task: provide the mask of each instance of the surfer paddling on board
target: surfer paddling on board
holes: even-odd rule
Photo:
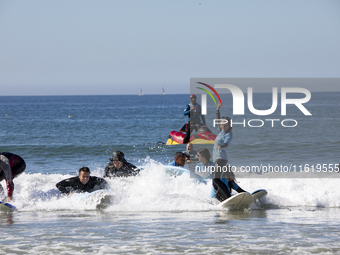
[[[201,107],[196,101],[196,95],[191,95],[190,98],[191,103],[185,107],[184,111],[184,115],[189,117],[188,118],[188,125],[187,123],[179,130],[184,132],[185,130],[186,134],[183,140],[183,144],[185,144],[189,142],[191,133],[194,129],[197,133],[197,130],[202,126],[206,126],[205,117],[201,113]]]
[[[20,175],[25,170],[26,166],[26,164],[24,160],[19,156],[9,152],[3,152],[1,153],[0,154],[0,181],[4,180],[5,179],[6,180],[7,190],[7,202],[11,202],[13,197],[14,186],[13,179]],[[2,185],[0,183],[0,198],[4,197],[4,193]]]
[[[235,182],[235,176],[231,169],[228,165],[228,159],[226,151],[232,139],[232,128],[230,125],[231,120],[228,116],[220,118],[220,112],[221,104],[218,104],[217,109],[216,115],[216,119],[224,119],[225,123],[219,125],[219,129],[220,131],[216,137],[213,149],[214,170],[212,173],[213,189],[211,195],[212,197],[216,197],[219,201],[223,201],[231,196],[231,190],[232,188],[239,192],[246,192],[238,186]]]
[[[108,159],[113,162],[109,162],[105,168],[104,174],[103,178],[110,177],[108,178],[117,177],[123,177],[134,176],[138,175],[139,171],[140,171],[136,166],[132,164],[127,162],[124,157],[124,153],[120,151],[114,151],[113,154],[112,158]]]
[[[73,193],[86,192],[92,192],[97,190],[106,188],[108,186],[107,182],[103,179],[98,177],[90,176],[90,169],[87,167],[83,167],[79,169],[79,174],[78,176],[69,178],[64,180],[57,183],[56,186],[63,194],[67,194],[69,195]]]
[[[169,166],[171,166],[184,167],[185,163],[186,156],[185,155],[183,152],[176,152],[174,156],[174,162],[173,160],[170,164],[169,162]]]

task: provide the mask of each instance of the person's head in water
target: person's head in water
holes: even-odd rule
[[[186,147],[187,151],[191,152],[189,151],[193,150],[193,145],[191,143],[187,143]]]
[[[190,96],[190,100],[193,105],[197,104],[196,103],[196,98],[197,100],[196,95],[195,96],[194,94]]]
[[[198,150],[197,153],[198,160],[204,164],[205,165],[210,161],[211,155],[208,149],[206,148],[202,148]]]
[[[223,119],[227,121],[227,122],[223,124],[220,124],[220,129],[224,131],[225,132],[230,132],[232,129],[231,125],[231,121],[230,117],[226,116],[225,116],[220,119]]]
[[[178,165],[182,167],[185,165],[185,158],[186,160],[185,154],[181,152],[177,152],[174,157],[174,159],[177,164]]]
[[[78,176],[81,183],[85,185],[89,180],[90,178],[90,169],[87,167],[83,167],[79,169],[79,174]]]
[[[124,153],[120,151],[116,151],[114,152],[113,153],[112,159],[111,157],[110,160],[113,161],[114,166],[119,169],[123,166],[124,162],[125,162]]]

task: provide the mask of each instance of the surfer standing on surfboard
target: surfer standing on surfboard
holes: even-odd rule
[[[212,173],[212,178],[213,188],[211,193],[211,197],[216,197],[219,201],[223,201],[231,196],[231,189],[233,189],[240,193],[241,192],[246,192],[235,183],[235,176],[231,169],[228,165],[228,159],[226,151],[232,139],[232,126],[230,125],[231,119],[228,117],[221,117],[226,120],[226,124],[220,124],[219,127],[220,131],[216,137],[213,149],[214,170]],[[220,119],[220,112],[221,104],[218,104],[217,109],[216,115],[216,119]]]
[[[25,169],[26,168],[26,164],[24,160],[19,156],[9,152],[4,152],[0,153],[0,181],[4,180],[5,179],[6,180],[7,190],[7,202],[11,202],[12,200],[13,195],[14,187],[13,179],[20,175]],[[2,185],[0,183],[0,198],[2,197],[4,192],[3,189]]]
[[[205,117],[201,113],[201,107],[196,101],[196,95],[191,95],[190,98],[191,103],[185,107],[184,111],[184,115],[189,117],[188,118],[188,124],[185,124],[181,129],[182,131],[185,126],[186,126],[186,134],[183,140],[183,144],[184,144],[188,143],[190,139],[190,135],[193,129],[197,132],[197,130],[202,126],[206,126]]]

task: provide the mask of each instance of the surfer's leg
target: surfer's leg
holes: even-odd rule
[[[213,178],[213,186],[215,190],[216,194],[216,198],[221,202],[229,198],[231,195],[228,188],[227,187],[219,178],[215,178],[214,180]]]
[[[217,159],[215,162],[214,167],[214,171],[212,173],[212,177],[213,179],[217,178],[221,179],[224,172],[222,172],[227,170],[226,166],[227,167],[228,160],[221,159]]]
[[[183,140],[183,144],[187,144],[188,143],[190,139],[191,127],[190,128],[191,124],[188,124],[187,126],[187,130],[185,136]]]

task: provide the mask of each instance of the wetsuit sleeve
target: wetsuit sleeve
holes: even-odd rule
[[[109,188],[107,187],[109,186],[107,182],[107,181],[102,178],[96,177],[96,185],[101,189]]]
[[[131,172],[132,175],[137,175],[140,171],[140,169],[139,169],[134,165],[130,163],[126,163],[123,167],[126,167],[127,168],[129,172]]]
[[[187,105],[184,110],[184,115],[186,116],[190,116],[190,105]]]
[[[216,112],[216,119],[220,119],[220,111],[218,109]]]
[[[247,192],[240,187],[233,181],[231,182],[232,184],[232,188],[239,193],[243,192]]]
[[[7,191],[8,197],[12,197],[14,189],[13,176],[12,170],[11,168],[9,159],[3,155],[0,155],[0,169],[4,172],[7,186]]]
[[[87,184],[85,184],[83,188],[80,190],[78,191],[87,192],[91,192],[96,191],[102,189],[108,188],[108,184],[104,179],[99,177],[91,176]]]
[[[61,192],[61,193],[65,194],[69,194],[73,189],[72,183],[73,183],[75,179],[73,176],[72,178],[66,179],[57,183],[56,186]]]
[[[110,168],[109,169],[109,164],[107,164],[107,166],[105,168],[103,177],[106,178],[107,177],[111,177]]]
[[[216,119],[220,119],[220,111],[218,110],[216,110]],[[219,124],[218,126],[218,130],[221,131],[220,126]]]

